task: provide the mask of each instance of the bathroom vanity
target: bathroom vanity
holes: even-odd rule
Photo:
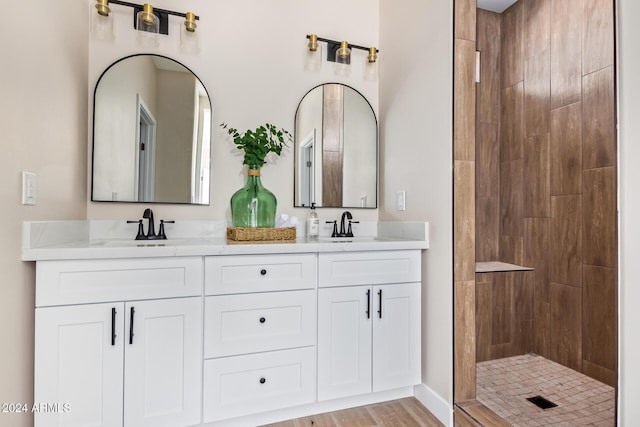
[[[415,384],[420,384],[420,338],[421,252],[429,247],[427,223],[378,224],[376,237],[359,237],[342,242],[326,238],[267,244],[236,244],[212,233],[207,237],[186,237],[161,242],[143,243],[106,236],[96,237],[97,222],[25,223],[24,261],[36,261],[35,346],[35,402],[49,404],[52,410],[35,413],[35,426],[71,425],[128,426],[255,425],[411,395]]]

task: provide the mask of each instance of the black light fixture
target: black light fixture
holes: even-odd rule
[[[353,49],[367,51],[366,64],[376,64],[379,51],[376,47],[366,47],[349,43],[346,41],[338,41],[320,37],[315,34],[310,34],[306,36],[309,41],[307,45],[308,49],[308,56],[317,56],[321,50],[317,42],[323,42],[327,44],[327,52],[326,59],[327,61],[336,63],[336,73],[345,75],[350,73],[351,55]]]
[[[369,61],[374,63],[377,59],[377,55],[380,51],[374,47],[366,47],[353,44],[349,43],[345,41],[339,41],[323,38],[318,36],[314,34],[310,34],[305,37],[310,40],[309,44],[308,44],[310,51],[314,45],[317,50],[317,42],[319,41],[327,43],[327,61],[336,62],[336,54],[341,48],[356,49],[362,50],[368,52],[370,56],[372,51],[374,54],[373,59]]]
[[[168,18],[171,15],[185,18],[185,25],[187,31],[194,32],[196,28],[195,21],[200,19],[198,16],[190,12],[185,13],[177,12],[170,10],[155,8],[149,4],[140,5],[140,4],[117,0],[96,0],[96,4],[97,14],[103,18],[108,18],[111,11],[108,4],[114,4],[133,8],[133,25],[135,29],[147,32],[155,32],[155,20],[157,17],[158,23],[158,33],[168,35],[169,31]]]

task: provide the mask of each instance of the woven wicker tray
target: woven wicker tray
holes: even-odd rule
[[[232,227],[227,227],[227,238],[231,240],[240,241],[269,241],[292,240],[296,239],[296,227],[284,228],[254,228]]]

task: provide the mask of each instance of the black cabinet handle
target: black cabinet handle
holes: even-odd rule
[[[134,332],[133,333],[134,327],[134,317],[135,311],[134,307],[131,307],[130,312],[130,323],[129,344],[133,344],[133,340]]]
[[[382,290],[380,290],[378,291],[379,301],[379,311],[378,309],[379,318],[382,319]]]
[[[266,318],[264,317],[260,317],[259,322],[262,324],[266,322]]]
[[[370,313],[371,295],[371,290],[368,289],[366,292],[367,298],[367,308],[366,312],[367,318],[368,320],[370,317]]]
[[[264,276],[267,274],[267,270],[266,269],[262,269],[260,272],[261,275]]]
[[[115,346],[116,335],[115,328],[115,324],[116,316],[117,312],[115,307],[112,308],[111,317],[111,324],[112,328],[111,341],[111,346]]]
[[[261,383],[259,384],[264,384],[266,383],[266,379],[263,377],[261,377],[259,381]]]

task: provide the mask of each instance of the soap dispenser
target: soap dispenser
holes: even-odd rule
[[[311,203],[311,208],[309,211],[307,218],[307,237],[313,239],[318,238],[319,234],[319,218],[317,213],[315,209],[315,203]]]

